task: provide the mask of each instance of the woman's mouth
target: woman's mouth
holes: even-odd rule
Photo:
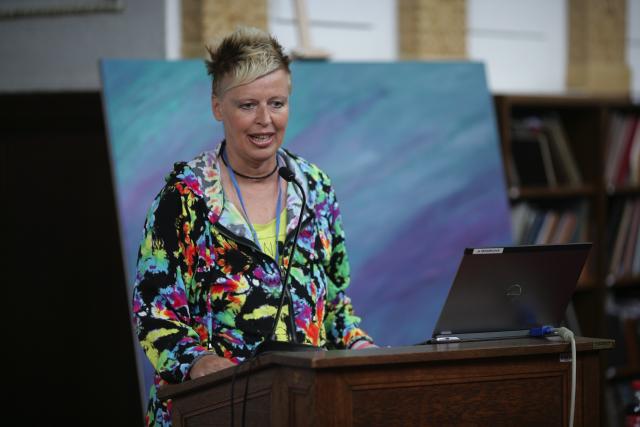
[[[274,134],[272,133],[268,133],[270,134],[249,134],[248,136],[249,138],[252,143],[261,147],[268,146],[273,140]]]

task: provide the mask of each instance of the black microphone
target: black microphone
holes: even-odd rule
[[[306,195],[303,187],[295,180],[295,175],[288,167],[284,166],[279,168],[278,172],[280,176],[288,182],[294,183],[300,191],[303,200],[297,226],[295,230],[292,249],[290,254],[289,261],[282,284],[283,289],[274,321],[271,331],[267,338],[260,344],[256,350],[256,354],[261,354],[274,351],[314,351],[320,349],[314,346],[298,343],[296,333],[294,308],[288,281],[291,267],[297,246],[298,235],[301,228],[303,215],[306,204]],[[284,303],[285,295],[288,299],[289,311],[289,326],[292,342],[280,342],[275,340],[275,332],[277,325]]]
[[[306,195],[302,187],[295,179],[295,173],[285,166],[279,168],[278,172],[280,176],[288,182],[290,182],[297,186],[301,193],[303,200],[293,241],[294,243],[290,254],[289,261],[283,282],[283,294],[279,306],[280,311],[282,308],[282,304],[285,293],[289,303],[289,317],[292,341],[297,344],[297,340],[293,308],[293,304],[288,280],[296,249],[298,236],[301,227],[304,210],[306,203]],[[272,339],[274,336],[276,324],[275,323],[271,334]],[[275,321],[277,322],[278,316]]]
[[[279,168],[278,173],[280,176],[288,182],[292,182],[296,185],[297,185],[301,192],[304,200],[306,197],[304,191],[301,186],[295,179],[295,175],[291,169],[290,169],[285,166]]]

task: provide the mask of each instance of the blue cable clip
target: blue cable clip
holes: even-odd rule
[[[539,327],[531,328],[529,332],[529,335],[535,337],[540,337],[552,334],[554,332],[554,328],[551,326],[546,325]]]

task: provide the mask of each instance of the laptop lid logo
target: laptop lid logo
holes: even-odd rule
[[[504,248],[481,248],[477,249],[473,249],[473,255],[478,255],[497,254],[501,254],[504,252]]]
[[[506,289],[506,296],[512,298],[518,297],[522,295],[523,291],[522,287],[518,284],[514,284]]]

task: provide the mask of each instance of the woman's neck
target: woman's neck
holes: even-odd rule
[[[228,149],[228,145],[225,144],[224,150],[226,154],[225,166],[230,169],[232,169],[238,179],[244,179],[248,180],[255,179],[259,180],[269,178],[278,173],[275,173],[277,166],[277,154],[270,158],[264,161],[255,161],[251,159],[245,159]]]
[[[235,175],[236,180],[241,192],[249,222],[260,224],[265,224],[274,219],[276,214],[275,207],[277,202],[278,186],[282,187],[282,193],[281,206],[285,206],[286,202],[287,186],[286,181],[278,179],[279,175],[275,173],[270,176],[261,180],[245,179]],[[239,196],[230,176],[230,167],[220,160],[219,165],[223,189],[225,196],[241,213],[243,211]]]

